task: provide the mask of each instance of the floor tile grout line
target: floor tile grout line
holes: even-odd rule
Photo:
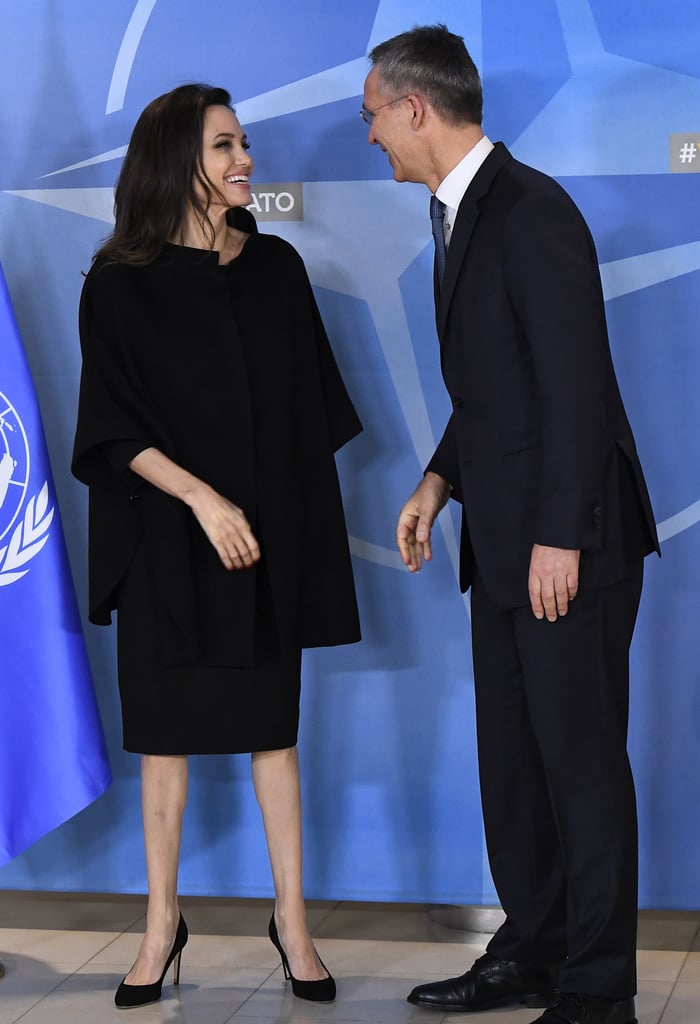
[[[311,935],[314,936],[316,932],[322,925],[326,923],[333,913],[340,909],[343,901],[336,901],[327,911],[324,915],[314,926],[311,930]]]
[[[277,971],[281,971],[281,963],[278,967],[274,967],[270,972],[267,977],[262,980],[259,985],[248,994],[240,1006],[234,1010],[230,1017],[227,1017],[223,1024],[228,1024],[238,1014],[242,1011],[244,1007],[248,1005],[253,996],[258,994],[261,989]],[[252,1017],[260,1017],[260,1015],[253,1014]],[[296,1017],[296,1014],[291,1014],[292,1018]],[[287,979],[282,980],[287,982]],[[246,1016],[244,1013],[242,1016]]]
[[[75,966],[70,972],[66,974],[47,992],[45,992],[13,1021],[13,1024],[20,1024],[21,1020],[66,983],[71,978],[79,973],[99,955],[107,949],[127,932],[129,928],[145,917],[145,914],[141,913],[125,930],[116,933],[114,938],[105,943],[101,948],[97,950],[89,957],[81,963]],[[95,934],[94,930],[91,934]]]
[[[276,967],[272,969],[265,979],[262,980],[259,985],[252,990],[240,1005],[226,1021],[225,1024],[227,1024],[241,1009],[244,1006],[248,1003],[253,996],[257,994],[260,990],[272,977],[277,971],[281,970],[281,964],[280,967]]]
[[[688,949],[684,953],[683,961],[668,994],[658,1020],[658,1024],[663,1024],[663,1019],[672,1000],[682,973],[688,961],[692,949]],[[692,946],[694,939],[693,939],[690,944]]]
[[[139,922],[146,919],[146,913],[141,913],[124,929],[118,933],[103,946],[99,949],[95,951],[89,959],[82,966],[92,962],[95,958],[100,955],[112,945],[116,943],[124,936],[128,934],[135,934],[129,931]]]
[[[75,975],[83,968],[84,964],[72,971],[55,984],[48,992],[43,993],[34,1003],[21,1013],[19,1017],[15,1018],[12,1024],[17,1024],[59,988],[68,980]]]

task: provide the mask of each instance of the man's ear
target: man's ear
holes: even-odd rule
[[[428,107],[424,100],[418,95],[412,94],[407,97],[408,102],[412,108],[412,114],[411,125],[412,129],[417,130],[423,126],[427,115]]]

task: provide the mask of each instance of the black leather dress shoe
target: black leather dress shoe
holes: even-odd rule
[[[408,998],[409,1003],[428,1009],[462,1012],[482,1010],[511,1004],[524,1003],[531,1007],[542,1007],[550,1005],[555,997],[552,971],[546,966],[499,960],[487,953],[475,961],[471,969],[461,976],[443,981],[421,985],[413,989]]]
[[[547,1009],[533,1024],[637,1024],[633,998],[618,1001],[592,996],[561,993],[554,1004]]]

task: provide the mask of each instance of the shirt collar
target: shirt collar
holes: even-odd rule
[[[441,182],[435,194],[450,210],[456,212],[467,189],[480,167],[494,147],[493,143],[484,135]]]

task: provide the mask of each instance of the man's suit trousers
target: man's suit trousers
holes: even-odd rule
[[[636,989],[637,828],[634,786],[626,748],[629,686],[629,650],[641,592],[643,565],[641,558],[630,566],[627,577],[608,587],[586,590],[585,579],[567,614],[554,622],[535,619],[530,606],[506,610],[494,606],[477,574],[472,591],[472,630],[480,776],[487,846],[493,877],[507,920],[489,944],[488,951],[501,959],[534,962],[561,961],[560,989],[620,999],[633,995]]]

